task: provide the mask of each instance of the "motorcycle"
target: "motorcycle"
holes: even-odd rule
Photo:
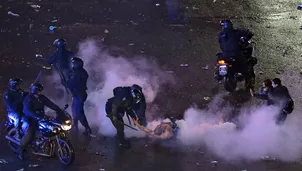
[[[254,42],[251,41],[251,37],[248,41],[247,37],[241,37],[241,42],[240,42],[242,49],[241,53],[240,54],[240,58],[244,59],[248,59],[246,61],[247,66],[245,74],[241,72],[243,71],[238,71],[238,67],[236,66],[237,62],[233,57],[222,57],[222,53],[219,53],[216,55],[218,59],[217,61],[216,68],[218,68],[218,73],[219,77],[222,77],[222,80],[225,90],[229,92],[234,92],[237,87],[237,83],[240,82],[245,81],[245,88],[248,90],[254,87],[255,80],[254,69],[253,67],[257,64],[257,59],[254,55],[254,45],[253,47]]]
[[[73,163],[75,156],[73,147],[68,139],[66,134],[71,130],[72,124],[72,119],[70,115],[66,110],[69,106],[67,104],[63,109],[66,117],[62,118],[52,118],[48,117],[42,120],[38,121],[38,128],[35,140],[31,143],[31,149],[33,150],[33,154],[36,155],[48,157],[54,157],[56,154],[61,163],[65,165],[69,165]],[[22,122],[22,126],[20,131],[20,135],[18,137],[17,130],[14,125],[16,119],[12,116],[8,116],[8,121],[6,125],[6,129],[8,132],[6,139],[8,140],[8,144],[10,148],[13,152],[17,152],[19,148],[21,139],[24,135],[25,131],[28,127],[28,123],[23,120]]]

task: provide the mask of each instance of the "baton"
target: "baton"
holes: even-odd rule
[[[35,83],[37,83],[40,79],[42,74],[42,70],[41,69],[37,76],[34,82]]]
[[[127,127],[136,131],[139,131],[137,129],[131,126],[124,123],[117,121],[121,124],[122,124]]]
[[[137,129],[131,126],[119,121],[118,121],[116,118],[114,122],[118,122],[116,123],[121,124],[127,127],[136,131],[139,131]],[[106,114],[107,117],[113,120],[112,118],[111,118],[107,115]]]

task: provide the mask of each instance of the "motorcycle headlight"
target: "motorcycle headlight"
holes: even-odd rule
[[[65,120],[65,124],[71,124],[71,120],[67,120],[66,122]]]
[[[71,129],[71,125],[69,124],[63,124],[65,125],[61,125],[62,130],[67,131],[69,131]]]

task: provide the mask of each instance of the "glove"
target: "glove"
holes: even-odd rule
[[[134,125],[136,126],[141,125],[139,123],[139,119],[133,119]]]

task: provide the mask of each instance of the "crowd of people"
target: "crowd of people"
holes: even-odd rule
[[[132,127],[129,125],[125,124],[123,120],[125,113],[130,122],[130,116],[135,125],[154,139],[166,140],[176,136],[179,129],[173,118],[170,122],[165,122],[161,123],[153,130],[146,128],[147,124],[145,113],[146,109],[146,102],[142,87],[134,83],[133,85],[125,87],[117,87],[113,89],[113,96],[108,99],[105,105],[106,116],[110,119],[117,131],[118,142],[121,147],[130,148],[130,142],[125,139],[124,126]],[[22,79],[18,78],[13,78],[9,80],[8,89],[4,96],[7,109],[8,115],[14,115],[20,119],[29,123],[29,128],[26,133],[21,139],[21,146],[17,156],[21,159],[24,160],[24,151],[35,137],[37,129],[37,121],[42,120],[45,116],[45,106],[55,111],[59,115],[63,114],[62,110],[48,98],[42,94],[44,89],[42,84],[36,82],[31,85],[28,92],[21,89]],[[78,131],[78,120],[85,127],[84,135],[92,135],[92,131],[85,115],[84,104],[87,99],[87,81],[89,77],[88,73],[84,68],[84,63],[82,59],[78,57],[72,52],[66,49],[66,41],[63,39],[57,39],[54,43],[57,49],[53,55],[47,60],[48,64],[53,65],[54,69],[60,74],[62,84],[66,89],[66,93],[70,93],[73,97],[72,108],[73,126],[71,130]],[[251,96],[262,99],[264,104],[269,105],[278,105],[282,108],[276,119],[276,124],[283,124],[288,114],[292,112],[294,108],[294,103],[286,87],[282,85],[280,78],[274,78],[273,80],[267,79],[264,81],[260,93],[256,93],[252,87],[250,90]],[[237,56],[238,46],[240,39],[235,37],[238,32],[233,29],[231,22],[228,20],[223,22],[224,32],[219,35],[219,40],[223,54],[228,55]],[[20,122],[16,122],[15,128],[21,129]]]

